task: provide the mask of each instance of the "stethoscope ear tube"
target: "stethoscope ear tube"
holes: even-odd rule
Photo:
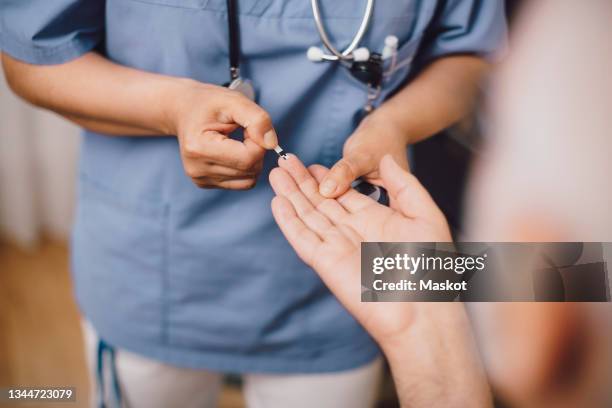
[[[230,73],[230,80],[232,81],[240,77],[239,67],[240,63],[240,40],[237,5],[235,0],[226,0],[228,17],[228,31],[229,51]]]

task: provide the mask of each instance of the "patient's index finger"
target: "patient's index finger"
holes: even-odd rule
[[[312,204],[318,210],[324,214],[333,222],[337,223],[341,221],[341,218],[347,214],[343,207],[335,200],[323,197],[319,192],[319,183],[299,159],[294,155],[288,154],[286,160],[279,160],[279,166],[287,171],[295,181],[295,183]]]
[[[276,196],[272,201],[271,205],[273,215],[282,232],[300,257],[306,263],[311,264],[314,259],[314,254],[319,246],[322,242],[315,232],[310,229],[299,217],[294,208],[288,199],[281,196]]]
[[[290,201],[298,215],[307,226],[322,237],[332,226],[330,220],[323,214],[315,209],[313,205],[299,188],[290,174],[284,168],[274,168],[270,174],[270,181],[274,190],[278,195],[286,197]]]

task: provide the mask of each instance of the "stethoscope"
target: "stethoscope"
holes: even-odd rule
[[[367,0],[365,11],[357,31],[349,45],[343,51],[339,51],[332,43],[329,38],[321,17],[318,0],[311,0],[311,6],[316,28],[323,44],[329,53],[316,46],[311,46],[307,51],[307,58],[313,62],[321,62],[326,61],[339,63],[350,72],[352,76],[368,86],[368,90],[364,113],[368,115],[374,108],[373,101],[378,97],[384,76],[383,61],[396,55],[398,40],[396,36],[389,36],[385,38],[385,44],[382,53],[370,52],[368,48],[359,46],[370,24],[374,8],[374,0]],[[226,0],[228,17],[229,51],[229,68],[230,80],[225,85],[230,89],[238,91],[250,99],[255,100],[256,95],[254,87],[251,81],[242,77],[240,71],[240,39],[237,4],[236,0]],[[389,200],[386,190],[361,180],[357,180],[352,187],[382,204],[389,205]],[[275,150],[279,156],[284,157],[285,153],[278,145]]]
[[[323,44],[329,53],[325,52],[322,48],[315,46],[309,47],[306,54],[308,59],[313,62],[338,62],[350,71],[353,76],[373,90],[379,89],[384,76],[383,67],[383,61],[394,56],[397,52],[398,40],[396,36],[390,35],[385,38],[385,43],[382,53],[371,52],[368,48],[359,46],[370,24],[374,8],[374,0],[367,0],[365,10],[357,31],[349,45],[342,52],[334,46],[328,36],[320,11],[318,0],[311,0],[311,6],[316,29]],[[229,67],[230,81],[225,84],[228,88],[239,91],[252,100],[255,100],[255,91],[251,81],[240,76],[240,40],[237,5],[236,0],[226,0],[228,17],[229,51]]]
[[[235,90],[241,93],[251,100],[255,100],[255,90],[251,81],[247,79],[243,79],[240,74],[240,39],[237,7],[236,0],[227,0],[228,27],[229,41],[229,65],[230,81],[224,85],[230,89]]]
[[[319,6],[318,0],[311,0],[311,6],[314,20],[321,41],[329,53],[326,53],[321,47],[311,46],[307,52],[307,58],[313,62],[331,61],[339,63],[349,70],[352,76],[368,86],[368,95],[364,110],[366,114],[371,112],[374,108],[373,101],[378,97],[384,76],[383,64],[385,60],[396,56],[398,44],[397,36],[390,35],[385,38],[385,43],[382,53],[371,52],[368,48],[359,46],[369,26],[374,9],[374,0],[367,0],[364,13],[358,29],[349,45],[342,52],[337,49],[330,40],[324,25]]]

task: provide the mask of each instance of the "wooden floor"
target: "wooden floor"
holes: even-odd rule
[[[73,386],[77,391],[77,403],[51,404],[54,408],[66,408],[88,407],[88,379],[85,364],[79,314],[73,299],[69,271],[68,251],[65,244],[46,241],[34,252],[29,253],[8,244],[0,242],[0,387]],[[240,391],[233,387],[225,387],[219,406],[225,408],[238,408],[244,406]],[[19,407],[32,406],[21,403]]]

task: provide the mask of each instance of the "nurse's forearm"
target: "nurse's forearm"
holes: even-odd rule
[[[488,70],[489,64],[481,58],[470,56],[453,56],[441,58],[430,65],[408,85],[385,103],[376,111],[375,115],[384,121],[391,121],[407,135],[407,143],[415,143],[428,137],[451,125],[466,116],[473,108],[478,92],[479,83]]]
[[[85,128],[102,133],[118,135],[166,135],[173,134],[174,130],[168,115],[168,103],[177,98],[181,88],[193,81],[150,73],[129,68],[113,63],[98,54],[91,52],[65,64],[41,66],[23,63],[3,53],[2,60],[4,69],[9,85],[18,95],[37,106],[52,110]]]

